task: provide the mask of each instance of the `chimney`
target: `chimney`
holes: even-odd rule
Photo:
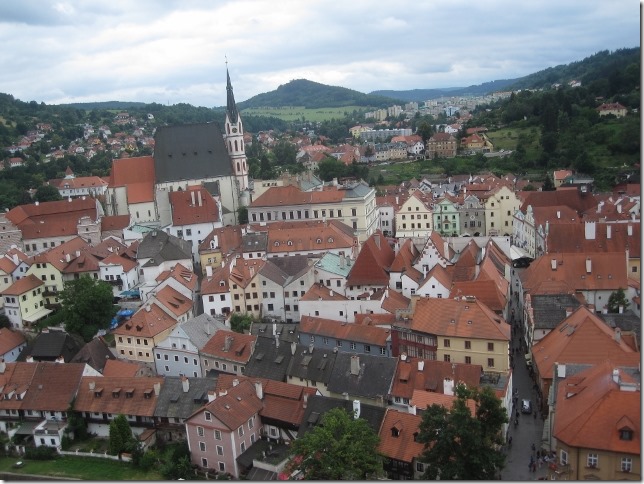
[[[614,331],[614,339],[616,342],[620,342],[621,340],[621,329],[618,327],[616,327]]]
[[[263,400],[263,387],[261,382],[255,382],[255,386],[256,394],[258,399]]]
[[[210,320],[211,319],[207,318],[204,326],[204,330],[207,336],[208,334],[208,337],[211,333]]]
[[[292,342],[291,345],[291,351],[292,355],[296,355],[295,354],[297,348],[297,344],[294,342]]]
[[[189,381],[187,377],[183,376],[181,379],[182,387],[183,392],[186,393],[189,391]]]
[[[92,390],[92,392],[95,388],[95,383],[94,381],[90,381],[88,387],[89,385],[89,390]]]
[[[623,314],[624,310],[624,306],[623,305],[619,305],[618,308],[618,312],[619,314]]]
[[[565,310],[566,318],[570,316],[572,314],[573,310],[573,308],[571,307],[566,307]]]
[[[444,244],[444,256],[445,258],[449,258],[449,244],[445,239]]]
[[[446,377],[443,382],[443,394],[453,396],[454,394],[454,382],[451,378],[447,377]]]
[[[55,363],[65,363],[64,357],[61,354],[60,356],[56,358]]]
[[[159,396],[160,392],[160,388],[161,384],[159,382],[155,382],[153,386],[154,390],[155,396]]]
[[[304,393],[303,398],[303,408],[305,409],[307,408],[308,400],[308,393]]]
[[[191,192],[191,206],[195,206],[195,193],[192,189]]]
[[[211,278],[213,274],[213,270],[212,266],[207,266],[205,267],[206,271],[206,276],[209,278]]]
[[[399,203],[399,196],[396,195],[395,198],[395,202],[397,206]]]
[[[228,350],[229,352],[232,343],[233,337],[231,336],[226,336],[225,335],[224,346],[223,350],[227,352]]]
[[[37,199],[35,202],[35,206],[39,206],[39,202]]]
[[[423,265],[423,278],[424,280],[427,276],[428,271],[427,266],[428,265]]]
[[[33,356],[29,355],[26,359],[26,362],[31,363],[35,362],[34,361]]]
[[[0,358],[0,374],[3,374],[5,372],[6,368],[6,362],[5,364],[4,358]]]
[[[236,379],[233,379],[232,383],[233,387],[235,387],[239,385],[239,380],[235,378]]]
[[[280,341],[279,339],[279,335],[276,333],[274,333],[275,342],[276,348],[279,348]]]
[[[561,217],[561,213],[559,210],[555,213],[557,214],[557,219],[560,219]]]
[[[616,368],[614,370],[613,368],[612,377],[614,382],[618,384],[620,383],[620,370]]]
[[[353,410],[354,418],[356,419],[360,417],[361,405],[361,404],[360,400],[353,400]]]
[[[424,370],[424,360],[419,360],[418,363],[418,370],[419,372],[423,372]]]
[[[606,229],[606,237],[607,239],[611,239],[612,233],[612,228],[610,224],[607,224]]]
[[[565,378],[566,376],[566,365],[564,364],[560,364],[557,362],[556,361],[555,365],[557,372],[557,377],[560,378]]]
[[[202,205],[202,201],[201,190],[197,191],[197,198],[198,206],[201,207]]]
[[[145,311],[147,312],[151,312],[151,307],[149,304],[145,306]]]
[[[65,255],[65,260],[67,263],[71,262],[71,255],[72,254],[68,253],[66,254]]]
[[[207,394],[208,401],[209,403],[215,400],[216,398],[216,392],[213,390],[209,390]]]
[[[554,272],[557,268],[557,260],[555,259],[551,259],[551,268]]]
[[[400,249],[400,244],[398,240],[396,239],[394,246],[394,251],[396,256],[399,253]]]
[[[587,221],[585,223],[585,239],[588,240],[595,240],[595,236],[596,226],[595,222],[591,222]]]
[[[620,203],[616,205],[617,211],[617,212],[621,214],[622,212],[622,207],[621,203]]]
[[[417,409],[416,405],[411,405],[409,408],[409,413],[412,415],[417,415]]]
[[[630,238],[633,234],[633,228],[631,224],[627,225],[627,233]]]
[[[340,268],[344,269],[345,267],[345,257],[343,253],[341,255],[340,253],[340,258],[339,265],[340,263]]]
[[[311,343],[309,345],[309,353],[312,354],[314,350],[314,345],[315,344]]]
[[[72,202],[72,198],[70,197],[68,197],[68,202],[71,203]]]
[[[255,267],[251,266],[250,265],[249,270],[251,278],[254,277],[254,268]]]
[[[359,375],[360,371],[360,365],[359,356],[357,355],[353,355],[351,356],[350,365],[350,371],[351,375]]]
[[[592,262],[590,258],[591,257],[587,257],[586,262],[586,272],[587,274],[591,274],[592,270]]]

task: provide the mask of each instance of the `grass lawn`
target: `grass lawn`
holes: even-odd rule
[[[64,478],[76,478],[84,480],[163,480],[163,476],[155,470],[143,471],[136,469],[129,463],[99,458],[63,456],[53,460],[47,460],[43,461],[4,457],[0,459],[0,472],[9,472],[23,474],[33,474]],[[11,466],[21,459],[26,464],[17,470]]]
[[[302,106],[292,107],[294,106],[286,106],[282,107],[249,108],[242,110],[241,114],[244,115],[270,116],[278,118],[288,122],[301,121],[303,117],[306,121],[317,122],[327,121],[333,119],[341,119],[356,110],[363,111],[367,109],[366,107],[353,106],[337,107],[306,108]]]

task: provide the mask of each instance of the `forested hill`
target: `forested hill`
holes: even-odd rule
[[[640,47],[618,49],[612,52],[607,50],[601,51],[580,61],[573,62],[565,65],[561,65],[543,70],[516,80],[517,81],[509,86],[510,90],[550,88],[554,84],[566,84],[573,80],[580,81],[584,87],[594,82],[623,83],[616,77],[616,73],[622,71],[626,68],[626,73],[620,74],[640,78]],[[615,91],[620,92],[620,86],[614,86]]]
[[[417,102],[444,97],[461,96],[481,96],[493,92],[504,91],[510,85],[518,81],[518,79],[512,79],[508,80],[497,80],[467,87],[435,88],[437,89],[417,89],[400,91],[388,90],[380,90],[371,92],[370,95],[376,95],[400,99],[406,102],[416,101]]]
[[[301,106],[309,108],[355,106],[374,107],[385,107],[400,103],[401,99],[370,95],[343,87],[331,86],[303,79],[299,79],[280,86],[274,91],[257,95],[245,101],[237,103],[240,110],[250,108],[296,106]]]

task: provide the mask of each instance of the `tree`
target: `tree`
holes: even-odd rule
[[[542,191],[554,191],[555,187],[552,178],[549,173],[547,173],[544,182],[542,186]]]
[[[607,308],[610,313],[619,313],[620,306],[624,312],[625,311],[629,303],[625,295],[624,289],[620,287],[618,290],[613,292],[610,296],[607,304]]]
[[[373,477],[377,474],[382,473],[382,459],[376,450],[380,440],[377,434],[370,426],[365,419],[355,418],[342,408],[334,408],[323,415],[321,424],[315,427],[300,438],[293,442],[290,453],[291,459],[288,465],[288,472],[301,471],[305,480],[362,480]]]
[[[11,324],[9,319],[6,315],[2,314],[0,316],[0,328],[11,328]]]
[[[249,330],[253,319],[251,315],[247,314],[233,313],[230,319],[230,322],[232,331],[243,334],[245,331]]]
[[[111,286],[107,282],[93,279],[86,275],[77,279],[66,282],[63,290],[60,295],[61,309],[66,331],[73,333],[80,334],[86,342],[90,341],[100,329],[107,329],[113,317],[116,313],[116,308],[113,304],[113,295]]]
[[[246,207],[239,207],[237,211],[238,219],[238,223],[239,225],[243,225],[248,223],[248,208]]]
[[[34,198],[36,201],[41,202],[54,201],[63,200],[58,189],[51,185],[43,185],[38,187],[35,193]]]
[[[463,384],[456,387],[456,399],[451,409],[436,404],[430,405],[423,414],[418,439],[426,445],[420,460],[427,464],[424,478],[429,479],[454,480],[490,480],[498,478],[498,472],[503,468],[505,458],[499,447],[503,444],[502,427],[508,420],[500,401],[489,386],[482,389],[467,389]],[[474,400],[476,410],[473,415],[468,405],[468,400]]]
[[[110,422],[109,431],[109,450],[111,454],[118,455],[122,453],[131,451],[136,442],[129,423],[124,415],[120,414]]]

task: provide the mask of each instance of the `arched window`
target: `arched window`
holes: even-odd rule
[[[316,243],[320,244],[321,242],[322,244],[322,239],[320,238],[319,237],[316,241]]]
[[[230,141],[228,142],[229,146],[229,151],[232,151],[232,145]]]
[[[292,246],[293,245],[292,241],[289,240],[287,243],[288,246]]]
[[[333,241],[334,241],[332,237],[329,237],[328,240],[329,243],[333,243]]]
[[[236,164],[237,168],[237,172],[241,171],[240,170],[240,164],[238,161]]]
[[[274,244],[275,247],[279,247],[280,243],[279,245],[279,241],[276,241]]]
[[[238,142],[236,139],[234,142],[234,146],[235,148],[234,147],[235,152],[238,151]]]

